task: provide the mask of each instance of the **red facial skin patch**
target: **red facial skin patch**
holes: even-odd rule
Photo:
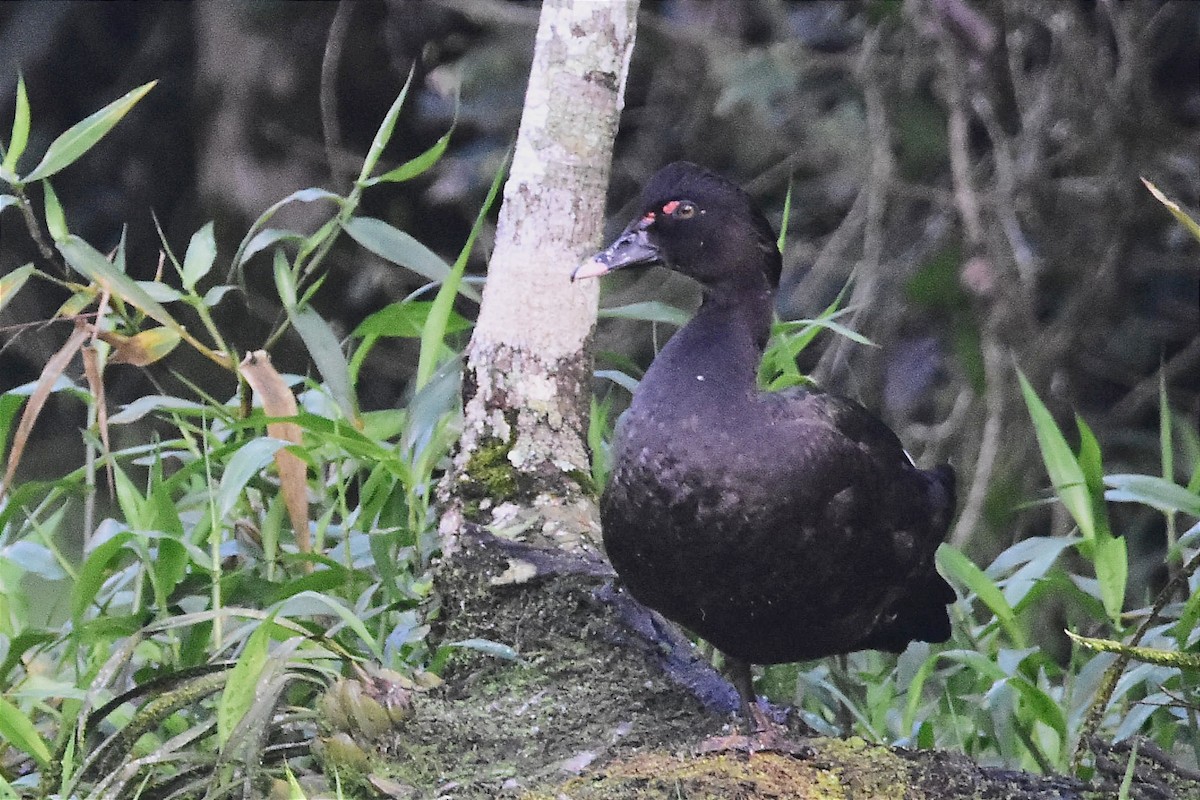
[[[679,206],[681,202],[677,200],[673,200],[665,204],[662,209],[663,213],[670,215],[674,213]]]

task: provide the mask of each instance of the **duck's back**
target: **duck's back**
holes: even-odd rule
[[[945,606],[955,595],[933,567],[933,553],[945,536],[953,504],[953,479],[948,467],[926,473],[913,466],[892,432],[858,405],[835,396],[795,389],[784,393],[750,394],[720,403],[666,402],[649,394],[638,398],[621,422],[614,448],[614,471],[601,508],[606,550],[633,596],[700,635],[731,656],[755,663],[781,663],[870,648],[900,650],[911,640],[942,641],[950,634]]]

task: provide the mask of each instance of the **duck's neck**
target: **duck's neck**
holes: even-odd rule
[[[772,292],[765,286],[708,293],[695,317],[674,335],[655,359],[642,381],[635,402],[678,403],[683,395],[703,394],[729,402],[753,396],[757,389],[757,370],[769,335],[773,304]]]

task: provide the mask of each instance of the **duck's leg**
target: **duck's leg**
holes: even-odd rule
[[[701,753],[718,752],[732,750],[745,752],[751,754],[757,751],[771,751],[801,755],[809,754],[810,750],[789,740],[786,729],[774,722],[760,707],[753,689],[753,681],[750,663],[726,656],[726,671],[731,682],[739,695],[741,715],[744,721],[746,733],[715,737],[711,737],[700,744],[697,750]]]
[[[739,695],[741,715],[747,726],[748,734],[752,735],[757,733],[770,723],[762,713],[758,706],[757,698],[754,692],[751,665],[747,662],[737,659],[726,657],[726,670],[731,682]]]

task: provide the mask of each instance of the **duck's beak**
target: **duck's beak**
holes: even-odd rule
[[[639,266],[650,266],[664,263],[661,251],[651,239],[648,220],[638,220],[624,231],[619,238],[607,248],[586,261],[574,270],[571,276],[571,281],[597,277],[622,268]]]

